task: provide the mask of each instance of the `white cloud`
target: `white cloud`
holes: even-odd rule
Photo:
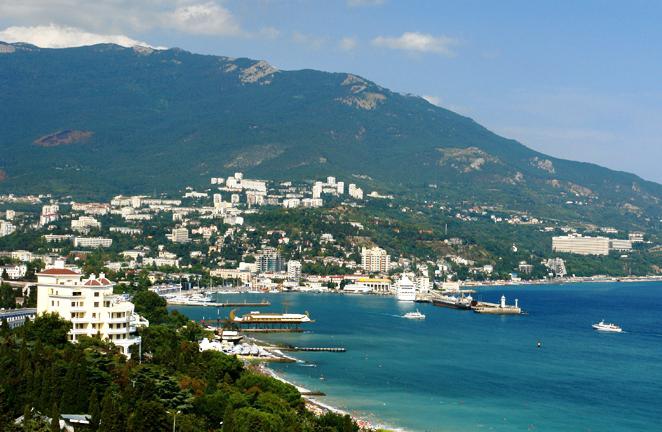
[[[186,33],[190,33],[210,35],[233,36],[244,34],[241,27],[229,10],[219,4],[211,2],[200,4],[191,4],[178,7],[172,12],[166,15],[165,26],[173,28]]]
[[[456,39],[446,36],[434,36],[430,34],[426,34],[417,32],[406,32],[398,37],[391,37],[379,36],[373,39],[372,43],[376,46],[413,52],[424,53],[435,53],[448,56],[453,56],[452,47],[456,46],[458,42]]]
[[[424,95],[421,97],[430,103],[437,106],[441,106],[441,98],[437,97],[439,96]]]
[[[26,42],[44,48],[57,48],[74,47],[98,44],[103,43],[112,43],[126,47],[130,47],[138,45],[143,46],[151,46],[144,42],[133,39],[124,35],[110,35],[91,33],[72,27],[64,27],[51,24],[47,26],[36,26],[28,27],[12,26],[0,31],[0,40],[7,42]]]
[[[367,6],[379,6],[383,4],[384,4],[385,0],[347,0],[347,2],[348,6],[352,7]]]
[[[276,30],[272,28],[250,31],[245,30],[238,19],[226,5],[226,0],[106,0],[102,1],[78,0],[34,0],[4,1],[0,0],[0,17],[16,26],[41,26],[53,23],[66,27],[80,28],[103,34],[143,34],[153,30],[176,31],[182,33],[232,37],[256,37],[273,38]]]
[[[357,41],[355,38],[351,37],[344,37],[340,40],[339,45],[340,49],[344,51],[350,51],[354,50],[357,46]]]

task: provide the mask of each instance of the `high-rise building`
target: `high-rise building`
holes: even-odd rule
[[[375,272],[382,273],[387,273],[390,269],[390,257],[385,250],[378,247],[367,248],[363,247],[361,254],[362,261],[361,265],[364,270],[371,273]]]
[[[256,259],[257,268],[259,272],[266,273],[273,273],[280,272],[284,270],[284,263],[283,259],[280,254],[276,249],[272,248],[264,248],[261,252],[257,254]]]
[[[563,277],[567,275],[567,271],[565,265],[564,259],[556,257],[558,258],[549,259],[542,262],[546,267],[558,277]]]
[[[136,333],[138,327],[150,325],[148,321],[136,314],[132,303],[113,293],[114,283],[109,280],[101,273],[98,278],[93,274],[87,279],[82,279],[82,275],[76,271],[64,267],[47,269],[37,274],[37,314],[50,313],[56,313],[64,319],[72,322],[72,328],[68,334],[69,341],[76,342],[82,336],[91,336],[100,335],[102,339],[109,340],[119,347],[124,355],[130,356],[130,348],[142,341]]]
[[[358,187],[354,183],[350,183],[348,187],[348,194],[352,197],[359,200],[363,199],[364,194],[362,189]]]
[[[340,195],[344,194],[345,186],[345,185],[343,181],[340,181],[336,183],[337,193]]]
[[[312,189],[312,195],[313,199],[317,199],[320,198],[323,190],[323,183],[321,182],[315,182]]]
[[[291,260],[287,262],[287,267],[288,279],[292,281],[299,281],[301,278],[301,270],[302,266],[300,261],[292,260]]]

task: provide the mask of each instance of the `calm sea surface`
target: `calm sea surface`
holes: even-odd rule
[[[357,414],[378,424],[414,431],[662,431],[662,284],[655,283],[569,285],[481,288],[474,298],[496,302],[503,292],[511,304],[517,297],[528,316],[492,316],[435,307],[427,304],[399,303],[394,298],[327,294],[280,294],[224,295],[219,297],[230,300],[270,300],[273,306],[264,310],[283,311],[282,301],[286,301],[289,312],[309,312],[316,323],[306,326],[311,331],[301,334],[269,334],[260,338],[301,346],[344,346],[347,353],[295,353],[302,363],[274,364],[273,368],[287,379],[312,390],[318,390],[327,394],[321,401]],[[601,334],[591,329],[591,324],[603,319],[623,326],[624,334]],[[178,307],[192,319],[217,318],[217,308]],[[401,315],[417,308],[428,317],[425,321],[404,320]],[[535,348],[538,340],[542,342],[542,349]]]

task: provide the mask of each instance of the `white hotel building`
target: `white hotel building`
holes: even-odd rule
[[[611,244],[609,238],[603,237],[585,237],[574,233],[573,235],[552,237],[552,250],[555,252],[561,252],[578,254],[583,255],[609,255]]]
[[[72,328],[69,333],[69,341],[76,342],[80,336],[91,336],[100,335],[102,339],[111,341],[120,348],[123,355],[130,356],[129,350],[131,346],[141,343],[141,338],[136,335],[137,328],[149,325],[148,321],[138,315],[134,311],[134,304],[113,293],[114,283],[105,278],[103,272],[98,278],[93,274],[87,279],[82,279],[82,274],[67,268],[50,268],[37,274],[38,282],[37,314],[50,313],[58,313],[62,318],[72,322]]]

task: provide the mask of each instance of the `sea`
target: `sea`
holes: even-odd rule
[[[325,393],[318,400],[388,429],[412,431],[662,431],[662,282],[515,286],[480,288],[473,298],[496,303],[503,294],[511,305],[516,298],[526,314],[518,316],[496,316],[436,307],[430,304],[398,302],[394,297],[355,295],[295,293],[271,294],[226,294],[218,296],[219,301],[268,300],[273,305],[259,310],[298,313],[308,312],[315,323],[305,325],[305,333],[261,334],[258,338],[296,346],[319,347],[345,347],[347,352],[296,352],[297,363],[274,363],[270,367],[285,379],[311,390]],[[193,319],[214,319],[227,316],[228,309],[196,307],[176,307]],[[620,325],[625,333],[609,334],[597,332],[590,325],[603,319]],[[427,317],[422,321],[404,319],[401,315],[417,309]],[[251,308],[236,311],[240,315]]]

